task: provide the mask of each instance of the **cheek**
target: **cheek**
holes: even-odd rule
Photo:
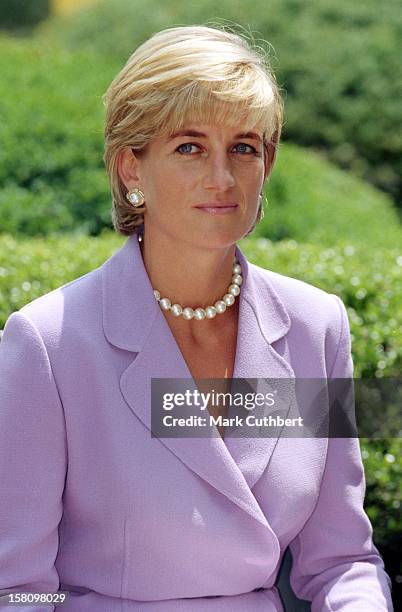
[[[150,204],[158,203],[163,195],[167,194],[172,188],[173,183],[171,177],[168,172],[163,171],[158,169],[158,171],[154,171],[149,173],[144,181],[144,187],[146,191],[146,196]]]
[[[241,168],[240,168],[236,174],[238,181],[249,194],[254,192],[259,193],[263,184],[264,178],[264,164],[257,162],[253,163],[246,164]]]
[[[243,183],[243,192],[250,206],[254,204],[258,205],[259,201],[259,196],[261,192],[263,184],[263,180],[259,174],[255,172],[255,176],[251,176],[249,175]]]
[[[177,178],[168,174],[165,176],[158,173],[148,184],[146,195],[146,202],[148,209],[152,216],[160,218],[170,219],[174,219],[174,213],[184,206],[186,195],[191,191],[187,186],[182,184]]]
[[[154,201],[159,201],[180,207],[180,202],[190,198],[192,194],[196,194],[200,190],[201,178],[202,175],[199,166],[197,169],[196,164],[187,162],[182,162],[179,167],[177,164],[169,164],[155,172],[149,181],[149,193],[152,193]]]

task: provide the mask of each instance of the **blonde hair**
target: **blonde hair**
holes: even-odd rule
[[[120,178],[117,167],[118,153],[125,147],[133,148],[136,155],[140,155],[153,138],[171,134],[188,122],[218,123],[229,127],[242,126],[246,132],[258,126],[262,127],[265,147],[278,145],[283,121],[283,103],[277,83],[265,53],[238,34],[219,28],[203,25],[173,27],[157,32],[137,48],[111,83],[103,98],[106,109],[104,162],[108,173],[112,196],[112,219],[115,230],[124,235],[132,235],[143,221],[143,208],[134,209],[125,197],[127,189]],[[263,215],[263,209],[261,205],[256,221],[250,233]]]

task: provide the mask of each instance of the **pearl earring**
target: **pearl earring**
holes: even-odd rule
[[[144,205],[145,203],[145,196],[143,192],[139,189],[137,188],[133,188],[128,191],[126,195],[127,200],[131,203],[134,208],[138,208]]]

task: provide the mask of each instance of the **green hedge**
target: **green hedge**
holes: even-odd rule
[[[401,485],[402,477],[402,442],[399,438],[386,440],[369,440],[364,439],[360,441],[363,461],[365,466],[366,486],[365,509],[373,525],[375,542],[384,556],[387,569],[396,587],[400,589],[402,574],[401,557],[402,537],[402,521],[401,517],[402,497]]]
[[[0,5],[0,29],[5,29],[18,32],[22,30],[26,33],[31,28],[36,25],[42,20],[49,16],[50,10],[50,4],[51,0],[1,0]]]
[[[10,38],[0,38],[0,115],[8,120],[0,122],[0,206],[1,212],[0,231],[31,235],[75,229],[81,233],[98,234],[102,226],[110,226],[110,198],[107,179],[102,160],[103,142],[103,109],[100,96],[112,76],[113,70],[83,53],[71,54],[65,51],[58,51],[27,41],[16,42]]]
[[[239,243],[247,258],[257,264],[282,274],[297,278],[340,296],[346,305],[352,333],[352,349],[356,377],[387,377],[400,376],[402,360],[402,258],[396,250],[369,250],[347,244],[327,249],[314,245],[302,245],[292,241],[285,241],[275,244],[265,239],[249,239]],[[127,239],[106,231],[97,239],[84,236],[51,236],[45,239],[18,240],[8,235],[0,236],[0,329],[4,327],[9,314],[36,298],[98,267],[127,240]],[[387,569],[394,580],[402,573],[400,566],[401,503],[402,449],[401,439],[386,440],[361,440],[362,454],[366,469],[367,492],[365,506],[374,527],[375,541],[385,559]]]
[[[31,236],[48,234],[52,232],[71,232],[98,235],[102,228],[111,228],[110,195],[106,172],[103,165],[103,108],[100,98],[117,69],[114,64],[80,52],[72,53],[47,47],[31,41],[17,42],[9,38],[0,38],[0,68],[3,78],[0,83],[0,114],[8,119],[0,123],[0,210],[0,231]],[[320,242],[329,246],[337,243],[338,235],[357,243],[369,243],[373,246],[396,246],[402,242],[402,229],[389,199],[346,173],[339,171],[321,157],[284,142],[279,148],[278,159],[267,189],[269,204],[266,216],[256,233],[274,240],[290,237],[303,242]]]
[[[288,238],[304,243],[312,243],[327,246],[336,245],[340,239],[362,245],[370,244],[372,248],[381,247],[397,247],[402,244],[402,227],[392,203],[388,197],[345,171],[340,170],[317,154],[289,143],[282,143],[279,148],[277,160],[266,189],[267,203],[264,208],[265,216],[256,229],[255,235],[275,241]]]
[[[402,64],[400,60],[400,40],[402,25],[402,13],[399,0],[388,0],[379,6],[377,0],[366,0],[362,3],[345,0],[322,0],[315,2],[300,0],[255,0],[251,4],[240,0],[205,0],[201,3],[154,0],[152,10],[141,0],[101,0],[96,6],[66,20],[53,19],[41,33],[55,43],[62,42],[72,49],[81,48],[92,51],[108,60],[113,56],[120,65],[151,33],[169,26],[199,24],[209,20],[225,23],[234,21],[254,33],[256,38],[268,40],[274,47],[278,59],[271,53],[279,83],[286,93],[286,120],[283,137],[304,146],[319,148],[334,162],[388,192],[402,207],[402,131],[398,129],[402,122]]]

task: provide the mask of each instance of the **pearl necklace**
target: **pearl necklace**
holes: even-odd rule
[[[240,294],[240,287],[243,280],[241,272],[242,272],[241,266],[236,257],[233,261],[231,285],[230,283],[227,293],[220,300],[216,301],[214,305],[208,306],[205,309],[200,307],[194,309],[190,307],[182,307],[179,303],[172,304],[170,299],[166,297],[162,298],[158,290],[153,289],[154,295],[162,310],[166,311],[170,310],[175,317],[181,316],[187,320],[195,319],[197,320],[210,319],[214,318],[217,314],[223,314],[227,308],[233,305],[236,297]],[[144,237],[140,233],[137,241],[142,242]]]

